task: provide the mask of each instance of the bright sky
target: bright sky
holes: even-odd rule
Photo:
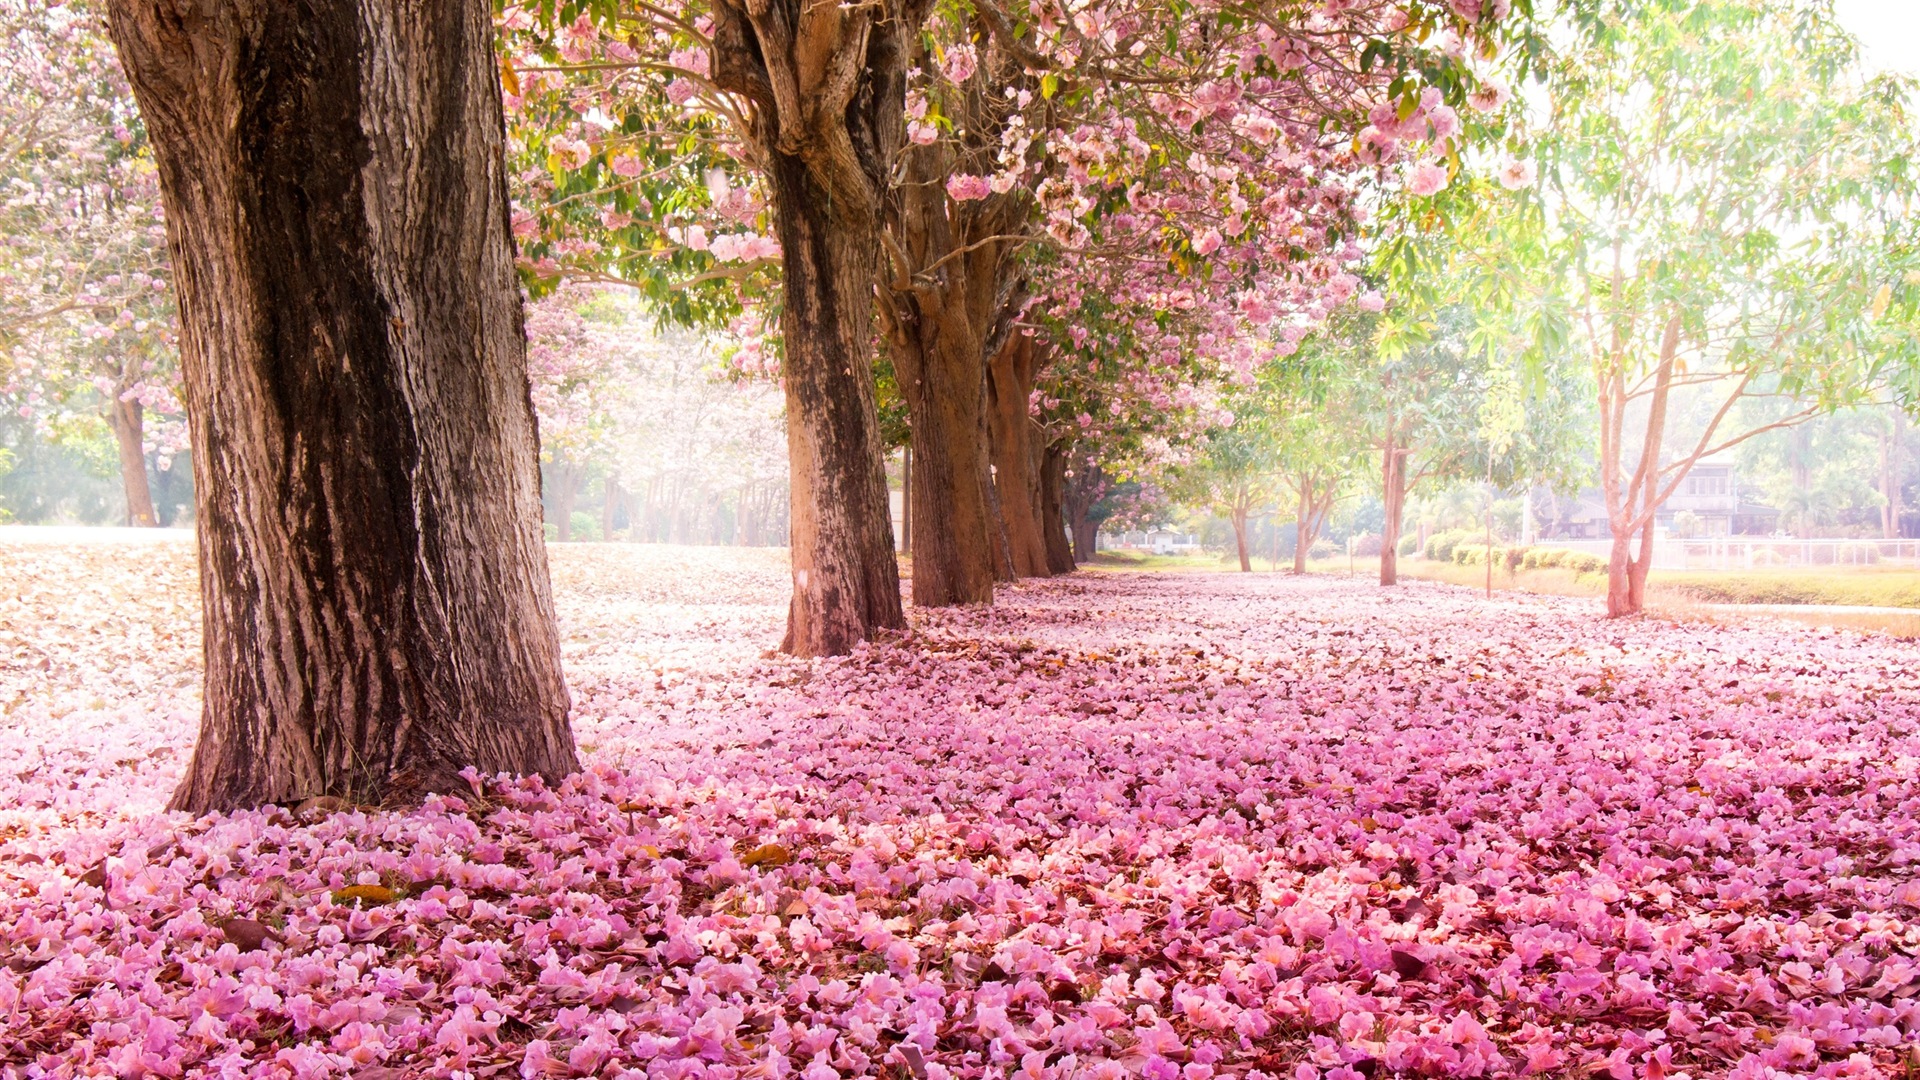
[[[1864,43],[1866,61],[1871,68],[1896,70],[1920,77],[1920,0],[1835,0],[1838,16],[1847,29]]]

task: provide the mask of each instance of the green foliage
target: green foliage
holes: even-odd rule
[[[1607,569],[1606,561],[1592,554],[1563,548],[1536,547],[1524,549],[1518,567],[1523,570],[1534,570],[1564,568],[1580,573],[1600,573]]]
[[[572,540],[590,542],[602,540],[599,519],[588,512],[575,510],[570,517],[570,535]]]
[[[1484,538],[1484,533],[1476,533],[1470,530],[1446,530],[1430,534],[1422,553],[1428,560],[1443,561],[1453,561],[1457,548],[1464,543],[1470,543],[1477,536]]]

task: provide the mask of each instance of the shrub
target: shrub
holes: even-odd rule
[[[1316,541],[1307,549],[1310,559],[1321,560],[1330,559],[1341,552],[1336,546],[1325,539]]]
[[[1398,554],[1402,557],[1410,557],[1421,550],[1419,536],[1415,533],[1403,536],[1397,546]]]
[[[575,541],[597,541],[601,539],[599,520],[593,515],[583,511],[574,511],[570,517],[571,539]]]
[[[1382,549],[1382,538],[1377,534],[1367,533],[1356,537],[1354,543],[1354,551],[1356,555],[1364,557],[1380,556]]]
[[[1531,549],[1515,547],[1506,549],[1504,553],[1504,565],[1506,570],[1511,573],[1519,569],[1524,562],[1526,556],[1531,553]]]
[[[1489,551],[1482,534],[1481,544],[1462,543],[1454,548],[1453,559],[1456,564],[1482,566],[1486,561]],[[1491,550],[1491,554],[1497,565],[1505,559],[1507,549],[1495,545]]]
[[[1877,564],[1880,560],[1880,546],[1876,543],[1855,543],[1838,545],[1833,556],[1836,564],[1846,565]]]
[[[1607,567],[1607,561],[1589,553],[1573,551],[1568,551],[1564,560],[1560,565],[1573,570],[1578,574],[1606,572]]]
[[[1425,558],[1441,561],[1447,561],[1454,558],[1456,548],[1461,544],[1470,540],[1476,533],[1466,530],[1446,530],[1432,534],[1429,538],[1424,551]]]

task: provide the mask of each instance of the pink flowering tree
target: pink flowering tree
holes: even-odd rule
[[[8,59],[0,68],[0,401],[52,439],[86,438],[103,427],[113,436],[124,487],[128,525],[157,524],[147,469],[149,454],[166,470],[185,443],[164,232],[153,162],[127,83],[96,13],[87,6],[0,0],[0,48]]]
[[[604,169],[599,189],[559,184],[519,221],[539,272],[624,265],[670,266],[673,290],[724,278],[757,289],[741,248],[772,261],[773,248],[746,239],[711,254],[733,194],[778,235],[780,356],[796,432],[796,527],[792,647],[829,652],[887,618],[870,519],[885,511],[865,477],[877,472],[869,374],[876,294],[884,341],[914,422],[916,601],[942,603],[990,599],[993,580],[1019,571],[997,536],[1007,499],[989,479],[999,471],[983,429],[1023,427],[985,421],[982,389],[1036,241],[1122,282],[1145,263],[1192,275],[1187,299],[1222,300],[1259,323],[1339,278],[1354,197],[1341,176],[1367,174],[1405,157],[1448,153],[1460,127],[1452,105],[1475,88],[1465,54],[1497,30],[1504,5],[1358,3],[1295,19],[1261,9],[1208,11],[1113,2],[1073,14],[1043,4],[1026,9],[917,7],[870,26],[864,9],[816,25],[724,5],[683,9],[599,9],[561,26],[508,13],[507,26],[540,42],[538,63],[509,51],[510,98],[547,94],[571,118],[543,164],[549,173]],[[656,183],[651,243],[633,235],[548,237],[548,226],[636,228],[641,203],[624,194],[595,214],[589,192]],[[1031,394],[1016,380],[990,397],[1006,409]],[[1213,347],[1251,357],[1255,348],[1224,345],[1216,332]],[[814,89],[847,107],[816,107]],[[637,140],[649,153],[623,157]]]

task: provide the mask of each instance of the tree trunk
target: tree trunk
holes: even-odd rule
[[[508,223],[501,106],[490,8],[472,0],[287,9],[228,0],[111,0],[111,29],[155,146],[181,314],[181,363],[195,469],[206,675],[199,743],[171,806],[197,813],[328,794],[381,803],[469,787],[461,771],[536,773],[554,782],[577,767],[541,532],[537,438],[526,373],[526,342]]]
[[[1071,533],[1073,559],[1079,564],[1091,562],[1096,552],[1098,523],[1092,517],[1092,510],[1106,490],[1102,470],[1096,465],[1088,464],[1067,480],[1064,495],[1064,506]]]
[[[556,461],[552,470],[556,479],[555,510],[558,542],[564,543],[571,542],[573,512],[583,472],[582,467]]]
[[[1645,610],[1646,586],[1655,550],[1656,524],[1650,511],[1646,523],[1642,529],[1638,555],[1629,567],[1628,584],[1628,596],[1631,613],[1639,613]]]
[[[1042,523],[1040,477],[1034,467],[1033,438],[1037,431],[1028,409],[1039,352],[1032,338],[1012,332],[991,360],[988,371],[989,415],[992,434],[992,461],[1015,574],[1026,578],[1051,574]]]
[[[940,319],[916,319],[891,340],[891,352],[911,417],[914,481],[912,602],[917,606],[943,606],[992,602],[995,576],[994,549],[998,525],[991,517],[984,480],[989,471],[980,436],[984,374],[979,341],[961,313],[946,310]]]
[[[1889,429],[1882,435],[1880,443],[1880,487],[1883,498],[1882,515],[1882,532],[1885,539],[1897,539],[1900,534],[1901,493],[1899,480],[1904,427],[1904,414],[1896,409],[1893,413]]]
[[[1075,568],[1073,552],[1068,539],[1063,510],[1063,498],[1067,453],[1064,444],[1055,441],[1044,448],[1039,472],[1041,528],[1049,570],[1056,574],[1072,573]]]
[[[1397,585],[1397,563],[1406,491],[1405,469],[1407,450],[1398,446],[1395,438],[1390,431],[1383,453],[1383,493],[1384,513],[1379,581],[1382,586]]]
[[[619,486],[616,474],[609,473],[603,481],[603,495],[601,541],[611,541],[614,534],[614,524],[619,495]]]
[[[144,449],[144,426],[143,407],[138,400],[125,400],[115,396],[109,405],[108,420],[116,439],[127,508],[126,525],[138,527],[151,527],[158,524],[151,493]]]
[[[1246,528],[1247,524],[1247,510],[1242,506],[1235,505],[1230,512],[1230,518],[1235,536],[1240,572],[1251,573],[1251,567]]]
[[[1294,554],[1292,573],[1304,575],[1307,571],[1307,557],[1313,536],[1309,483],[1303,478],[1299,486],[1299,497],[1296,518],[1296,546]]]
[[[882,194],[890,187],[905,135],[903,123],[908,43],[926,17],[928,0],[910,0],[884,13],[873,7],[805,5],[804,0],[716,0],[710,7],[712,76],[716,85],[750,101],[752,155],[764,170],[782,253],[783,301],[780,314],[788,427],[791,509],[788,523],[794,590],[783,650],[802,656],[844,653],[879,629],[904,627],[873,379],[873,278],[879,246]]]
[[[1614,532],[1612,539],[1609,563],[1607,606],[1607,614],[1611,619],[1637,613],[1640,609],[1633,603],[1631,573],[1634,563],[1630,543],[1631,532]]]
[[[903,549],[910,555],[912,551],[912,450],[910,445],[903,447],[902,476],[902,522],[901,533]]]
[[[880,629],[904,627],[872,373],[872,302],[873,234],[834,220],[833,201],[801,159],[775,152],[769,176],[783,253],[784,301],[781,313],[791,486],[791,558],[794,589],[783,650],[803,657],[845,653]]]

